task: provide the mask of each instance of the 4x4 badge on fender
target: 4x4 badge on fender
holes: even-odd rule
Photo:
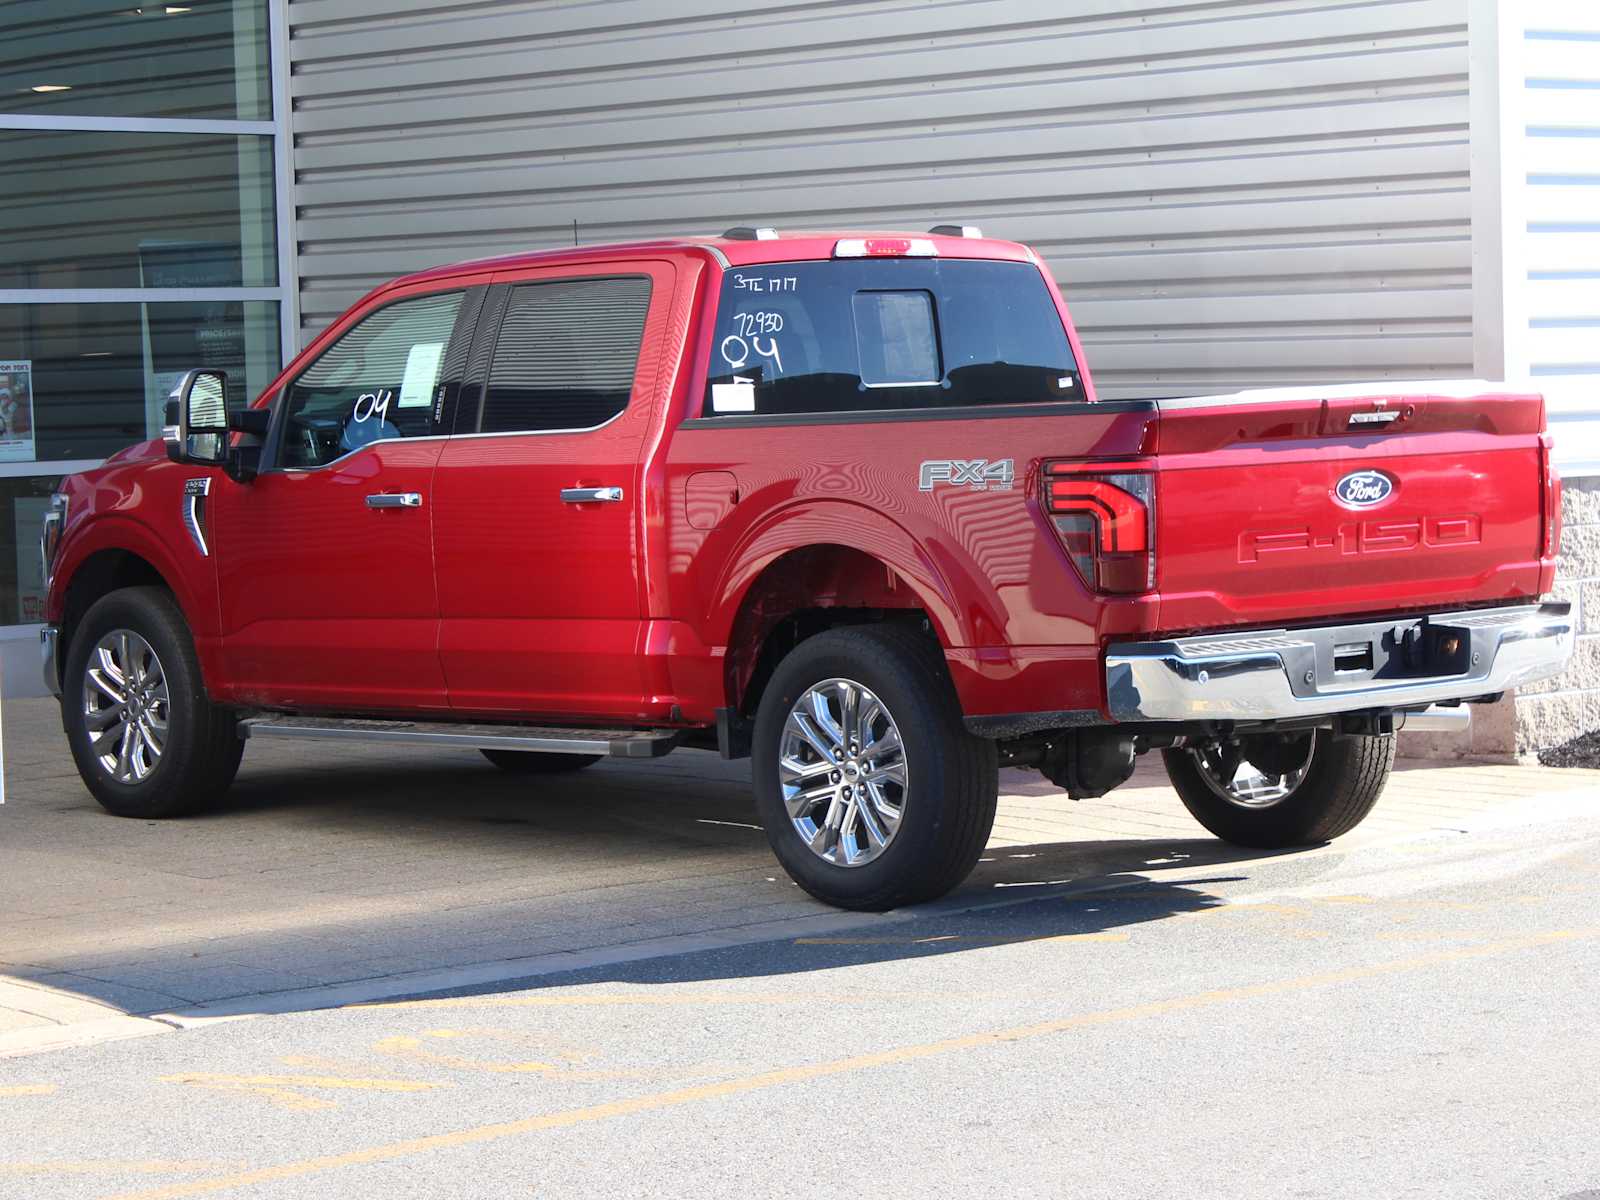
[[[1334,489],[1335,497],[1340,504],[1353,509],[1369,508],[1382,502],[1392,494],[1394,484],[1388,476],[1376,470],[1365,470],[1348,474],[1339,480]]]
[[[920,465],[919,486],[921,491],[933,491],[937,484],[946,483],[959,486],[965,485],[977,490],[1006,490],[1013,487],[1015,476],[1013,459],[1008,458],[1000,460],[927,460]]]

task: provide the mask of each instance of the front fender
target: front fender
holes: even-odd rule
[[[178,528],[179,496],[172,497],[172,531],[164,535],[140,518],[124,512],[91,515],[74,526],[59,550],[45,608],[47,620],[58,624],[64,616],[66,595],[78,570],[93,554],[110,550],[128,552],[148,562],[170,589],[197,643],[220,636],[215,576],[211,560],[201,556]]]

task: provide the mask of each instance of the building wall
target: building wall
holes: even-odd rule
[[[923,227],[956,218],[1038,246],[1072,302],[1102,395],[1174,395],[1267,384],[1469,375],[1473,366],[1469,197],[1467,0],[1314,6],[1291,0],[1134,4],[1126,0],[802,3],[762,11],[720,0],[500,3],[460,0],[297,0],[289,8],[303,341],[373,284],[402,271],[485,254],[571,242],[614,240],[648,235],[717,232],[730,225]]]
[[[1474,163],[1474,230],[1480,277],[1476,295],[1480,374],[1518,381],[1545,394],[1556,442],[1556,457],[1565,478],[1564,527],[1556,596],[1577,604],[1580,633],[1575,661],[1563,677],[1519,691],[1505,749],[1527,754],[1600,729],[1600,7],[1588,0],[1521,0],[1516,5],[1474,0],[1471,15]]]

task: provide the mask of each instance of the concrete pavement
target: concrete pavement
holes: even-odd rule
[[[533,781],[505,776],[473,753],[414,748],[252,744],[230,802],[218,813],[176,822],[120,821],[101,812],[78,781],[49,701],[6,703],[6,761],[11,803],[0,809],[5,921],[0,928],[0,1052],[50,1047],[80,1038],[153,1032],[208,1015],[300,1008],[808,933],[824,933],[874,921],[818,906],[782,876],[752,821],[746,765],[686,751],[655,763],[608,762],[566,778]],[[1099,801],[1071,802],[1034,772],[1007,772],[991,849],[972,879],[941,911],[1251,860],[1253,855],[1211,840],[1187,817],[1158,770],[1145,767],[1133,784]],[[1400,771],[1369,822],[1319,855],[1416,837],[1554,820],[1600,803],[1600,773],[1469,765]]]

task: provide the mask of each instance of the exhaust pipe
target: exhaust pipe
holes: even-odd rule
[[[1471,709],[1464,705],[1449,707],[1435,705],[1420,713],[1405,714],[1402,728],[1407,731],[1422,732],[1465,733],[1470,730],[1472,719]]]

